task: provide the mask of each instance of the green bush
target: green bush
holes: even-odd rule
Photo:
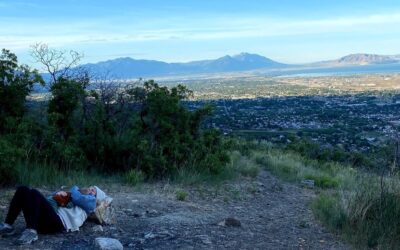
[[[4,138],[0,138],[0,185],[5,185],[13,183],[18,179],[18,174],[15,168],[15,165],[19,162],[23,155],[23,151],[21,149],[17,148],[7,140]]]
[[[144,90],[139,93],[145,93],[144,99],[141,101],[142,107],[140,111],[140,116],[135,127],[135,133],[140,139],[134,148],[137,167],[145,173],[150,178],[154,177],[158,178],[163,177],[175,172],[179,169],[193,166],[200,171],[206,170],[217,175],[229,161],[227,150],[219,132],[215,130],[201,130],[201,124],[205,117],[211,114],[211,107],[205,107],[191,112],[182,105],[181,100],[189,96],[192,93],[183,86],[179,85],[170,89],[165,87],[161,87],[153,81],[144,82]]]

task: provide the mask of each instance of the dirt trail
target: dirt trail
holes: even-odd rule
[[[350,249],[349,246],[330,233],[315,221],[308,205],[314,195],[313,191],[280,181],[263,170],[255,180],[249,179],[242,179],[234,183],[226,184],[219,188],[200,188],[184,189],[189,193],[187,201],[177,201],[174,194],[175,187],[160,184],[152,185],[152,191],[134,192],[126,190],[108,190],[114,201],[118,221],[115,225],[100,227],[91,222],[86,222],[79,232],[50,235],[40,235],[38,241],[28,246],[16,246],[12,243],[18,236],[0,239],[0,249],[93,249],[95,237],[107,237],[116,238],[124,245],[124,249]],[[240,221],[241,226],[222,226],[217,224],[229,217],[233,217]],[[4,195],[0,196],[0,211],[3,215],[7,209],[5,205],[9,196]],[[23,231],[23,218],[20,217],[16,224],[18,231]]]

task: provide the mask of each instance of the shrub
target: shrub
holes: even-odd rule
[[[192,93],[183,86],[179,85],[170,89],[166,87],[161,87],[153,81],[144,82],[144,91],[138,91],[142,94],[145,93],[141,100],[140,118],[135,125],[134,132],[139,139],[134,148],[137,167],[145,173],[147,177],[161,178],[177,171],[178,169],[188,167],[194,167],[201,171],[205,170],[216,175],[221,172],[225,164],[229,162],[229,158],[227,154],[227,148],[219,132],[212,129],[201,130],[201,125],[206,116],[211,114],[212,108],[207,106],[194,111],[190,111],[182,105],[181,101]]]
[[[15,166],[22,157],[23,155],[23,151],[18,148],[17,148],[7,140],[4,138],[0,138],[0,185],[5,185],[10,184],[14,182],[18,179],[17,172],[15,168]]]

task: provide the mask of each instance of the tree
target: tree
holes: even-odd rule
[[[77,66],[84,55],[72,50],[69,51],[52,49],[47,44],[41,43],[37,43],[32,46],[31,54],[34,59],[39,63],[43,64],[43,70],[49,73],[50,76],[49,83],[50,86],[58,81],[58,79],[70,79],[72,78],[77,79],[87,74],[82,70],[77,69],[79,68],[72,69]]]
[[[201,124],[205,118],[212,114],[212,108],[208,106],[190,112],[182,103],[183,100],[191,96],[192,92],[185,87],[181,85],[172,88],[162,87],[153,81],[144,82],[143,91],[136,90],[142,103],[140,113],[140,118],[135,129],[136,137],[138,141],[134,146],[134,151],[136,151],[136,169],[145,172],[149,177],[163,177],[181,168],[188,167],[193,167],[202,170],[210,171],[214,173],[218,172],[228,160],[228,157],[219,133],[214,130],[201,130]]]
[[[44,82],[37,70],[31,70],[27,65],[18,65],[17,56],[8,50],[2,48],[2,53],[0,56],[0,133],[3,133],[8,119],[19,119],[24,115],[25,109],[25,102],[26,98],[31,91],[34,84],[44,84]]]
[[[49,102],[48,111],[50,124],[55,126],[58,129],[62,139],[67,140],[71,135],[74,131],[73,117],[74,113],[81,104],[81,102],[85,97],[85,88],[86,82],[83,82],[75,80],[71,80],[63,78],[59,78],[56,83],[52,85],[50,90],[52,94],[52,98]]]

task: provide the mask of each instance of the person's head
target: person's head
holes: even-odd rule
[[[97,188],[96,190],[95,186],[91,186],[87,188],[82,188],[79,190],[82,194],[89,195],[97,196]]]
[[[80,189],[80,192],[83,194],[87,195],[91,195],[95,196],[97,201],[99,201],[103,200],[108,197],[107,196],[106,193],[99,188],[100,187],[95,186],[91,186],[87,188],[84,188]]]

